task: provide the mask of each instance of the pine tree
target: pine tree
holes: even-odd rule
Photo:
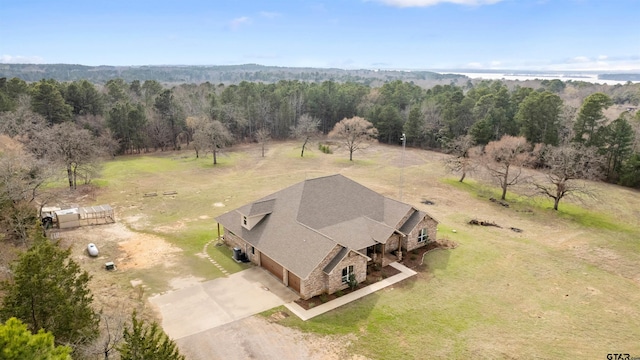
[[[4,324],[0,323],[0,359],[5,360],[39,360],[43,359],[54,360],[71,360],[70,356],[71,348],[64,346],[54,346],[54,337],[51,333],[41,330],[36,334],[32,334],[22,322],[14,317],[12,317]]]
[[[161,360],[185,360],[184,356],[180,354],[174,341],[166,335],[155,321],[149,325],[143,320],[137,318],[135,310],[132,315],[131,324],[129,328],[125,328],[123,335],[123,341],[118,348],[122,360],[144,360],[148,359]]]
[[[15,317],[23,321],[31,332],[35,333],[41,329],[52,332],[58,344],[78,344],[87,342],[95,338],[98,333],[99,316],[91,307],[93,297],[88,287],[90,277],[86,271],[81,270],[80,266],[70,258],[70,249],[64,250],[36,232],[34,244],[27,252],[22,254],[12,268],[14,277],[10,280],[2,283],[0,288],[6,292],[0,310],[0,320]]]

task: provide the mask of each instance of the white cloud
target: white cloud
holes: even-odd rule
[[[0,55],[0,63],[7,63],[30,64],[37,64],[44,63],[44,58],[37,56],[29,56],[15,55],[17,56],[2,54],[4,55]]]
[[[471,62],[466,64],[466,66],[470,68],[477,69],[483,68],[483,65],[481,63],[477,62]]]
[[[577,56],[568,60],[567,62],[572,63],[587,63],[591,61],[588,57],[584,56]]]
[[[271,19],[276,18],[281,16],[281,14],[276,12],[265,11],[261,11],[259,14],[260,16]]]
[[[598,58],[598,60],[607,60],[608,58],[608,56],[606,55],[599,55]]]
[[[374,0],[382,3],[388,5],[392,6],[405,8],[406,7],[425,7],[437,5],[443,3],[450,3],[454,4],[472,6],[489,5],[497,3],[504,0]]]
[[[243,16],[234,19],[230,21],[229,25],[231,29],[235,30],[236,29],[243,25],[245,25],[251,23],[251,19],[249,17]]]

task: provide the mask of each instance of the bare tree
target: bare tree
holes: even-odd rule
[[[167,124],[161,120],[157,116],[153,116],[147,125],[147,133],[155,149],[160,148],[163,152],[171,143],[171,130]]]
[[[488,171],[490,176],[498,182],[502,190],[501,200],[505,200],[508,187],[516,184],[522,180],[522,166],[529,162],[532,158],[530,152],[531,147],[524,137],[516,137],[508,135],[504,135],[499,141],[493,141],[488,143],[485,148],[480,160],[484,166]]]
[[[207,122],[199,129],[194,134],[194,141],[200,143],[206,151],[210,151],[213,155],[213,164],[217,165],[217,154],[218,148],[222,148],[231,142],[232,138],[231,134],[224,124],[217,120]]]
[[[303,114],[298,120],[297,125],[290,128],[292,138],[303,141],[301,153],[301,157],[303,157],[306,146],[310,140],[319,135],[320,120],[308,114]]]
[[[265,127],[263,127],[256,131],[255,136],[256,140],[260,145],[261,143],[262,157],[266,156],[265,155],[265,149],[266,143],[270,140],[271,136],[271,133],[269,129]]]
[[[32,154],[17,149],[10,151],[6,151],[0,154],[0,238],[9,239],[26,246],[31,239],[30,232],[38,216],[34,204],[34,200],[41,195],[46,182],[52,175],[50,170],[45,161],[36,159]]]
[[[27,147],[33,153],[43,157],[49,161],[60,164],[66,169],[70,190],[76,189],[77,183],[76,179],[79,171],[85,164],[95,161],[98,157],[104,153],[98,143],[88,130],[79,128],[74,124],[70,122],[64,122],[53,126],[44,130],[35,136],[28,142]]]
[[[293,121],[295,124],[295,120],[299,119],[302,114],[303,109],[305,101],[302,92],[296,91],[291,93],[287,99],[290,108],[292,112],[293,117]]]
[[[477,169],[477,159],[481,153],[481,148],[474,146],[472,135],[464,135],[456,138],[447,144],[446,147],[449,153],[453,155],[445,160],[445,165],[450,172],[455,173],[460,173],[461,175],[459,182],[463,182],[467,174],[471,173]]]
[[[193,140],[192,144],[196,154],[196,158],[199,158],[199,153],[205,146],[203,143],[204,138],[201,136],[198,138],[195,137],[195,133],[199,130],[203,128],[208,121],[205,117],[201,116],[191,116],[186,118],[186,126],[188,130],[192,135]]]
[[[332,131],[328,133],[329,138],[333,138],[341,140],[346,147],[348,148],[349,152],[350,161],[353,161],[352,154],[356,151],[364,148],[372,141],[376,139],[378,132],[371,122],[370,122],[358,116],[350,118],[346,118],[337,123],[334,127]]]
[[[16,140],[24,144],[29,142],[32,137],[37,134],[46,129],[47,125],[46,119],[41,115],[31,111],[28,97],[24,98],[20,97],[19,105],[15,111],[9,112],[0,112],[0,132],[4,133]]]
[[[597,153],[597,149],[593,147],[573,146],[563,146],[559,147],[547,147],[543,152],[542,158],[544,162],[544,167],[542,171],[545,177],[533,181],[532,183],[537,192],[554,200],[554,210],[558,210],[559,201],[568,196],[579,194],[585,196],[594,197],[594,191],[588,186],[586,182],[579,180],[588,180],[599,179],[602,175],[602,158]]]
[[[127,325],[129,316],[129,310],[125,302],[118,302],[112,306],[106,311],[102,310],[100,314],[100,333],[97,339],[92,342],[87,344],[83,344],[77,348],[78,353],[84,358],[102,358],[105,360],[120,358],[117,349],[123,340],[123,332]]]

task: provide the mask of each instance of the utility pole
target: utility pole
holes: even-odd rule
[[[403,193],[403,183],[404,163],[404,159],[406,142],[406,138],[405,133],[403,133],[401,138],[402,144],[401,165],[400,182],[400,190],[399,201],[402,201]]]

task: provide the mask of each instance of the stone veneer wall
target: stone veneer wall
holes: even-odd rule
[[[320,264],[319,266],[314,269],[307,279],[301,279],[300,290],[300,294],[303,299],[308,299],[314,296],[326,293],[333,293],[339,290],[348,288],[348,284],[342,284],[342,269],[350,265],[354,265],[354,272],[359,283],[366,280],[366,268],[367,262],[366,258],[352,251],[335,267],[330,276],[323,272],[324,267],[337,255],[341,248],[340,246],[336,246]],[[251,254],[251,245],[236,235],[226,231],[224,236],[224,240],[227,245],[231,247],[237,247],[247,254],[251,262],[259,266],[260,253],[258,249],[255,249],[255,254]]]
[[[351,251],[334,269],[332,273],[328,275],[323,272],[324,267],[337,255],[341,248],[340,246],[336,246],[322,262],[311,273],[306,280],[301,280],[301,288],[300,294],[303,299],[308,299],[314,296],[326,293],[333,293],[338,290],[347,288],[348,284],[342,284],[341,280],[342,274],[342,269],[353,264],[357,282],[362,282],[366,280],[366,258]]]
[[[426,214],[425,218],[420,221],[408,235],[407,238],[403,242],[403,247],[408,251],[424,246],[429,242],[436,240],[437,231],[437,227],[438,223],[433,219]],[[418,236],[422,228],[427,228],[428,240],[429,241],[418,243]]]
[[[352,265],[354,266],[354,272],[356,276],[356,281],[359,283],[366,281],[367,262],[366,258],[352,251],[333,269],[335,270],[329,275],[324,274],[328,279],[327,293],[331,294],[339,290],[347,288],[349,285],[342,282],[342,270],[346,267]]]
[[[393,234],[387,241],[385,247],[385,252],[390,253],[398,249],[399,240],[401,236],[397,234]]]

